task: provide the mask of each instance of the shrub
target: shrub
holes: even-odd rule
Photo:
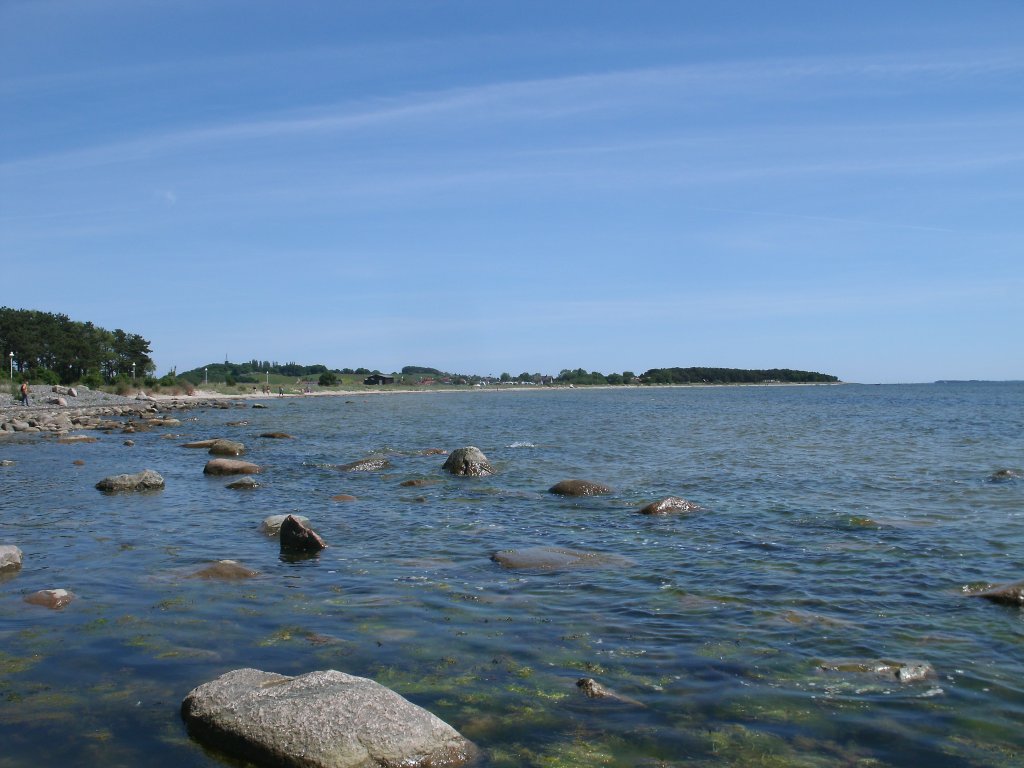
[[[318,381],[318,385],[322,387],[329,387],[337,385],[338,381],[337,376],[332,372],[328,371],[320,374]]]
[[[57,373],[51,370],[43,368],[34,370],[32,377],[32,380],[38,383],[49,385],[55,385],[60,384],[60,379]]]

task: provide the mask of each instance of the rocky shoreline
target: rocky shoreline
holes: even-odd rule
[[[226,402],[223,398],[207,397],[153,398],[141,392],[133,398],[80,387],[72,388],[44,385],[32,385],[30,389],[28,406],[23,405],[8,393],[0,393],[0,439],[20,433],[49,433],[59,436],[80,430],[99,429],[119,429],[125,426],[122,421],[113,421],[124,417],[153,418],[168,412],[206,407],[224,407]]]

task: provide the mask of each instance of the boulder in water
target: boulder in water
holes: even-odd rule
[[[387,766],[409,768],[457,768],[473,760],[479,754],[474,745],[434,715],[374,681],[334,670],[318,671],[292,677],[250,669],[236,669],[192,690],[182,703],[181,712],[191,735],[205,744],[235,757],[267,765],[312,768],[371,768]]]
[[[989,476],[988,481],[996,483],[1009,482],[1023,478],[1024,478],[1024,472],[1014,469],[1004,468],[994,472]]]
[[[610,565],[623,566],[631,564],[629,560],[617,556],[553,546],[536,546],[517,549],[505,550],[494,553],[490,558],[505,568],[522,569],[555,570],[594,567],[605,567]]]
[[[283,514],[269,516],[261,522],[261,530],[269,536],[279,535],[281,527],[284,521],[290,515]],[[292,515],[297,520],[305,525],[309,525],[309,518],[299,515]]]
[[[613,493],[613,489],[610,487],[601,483],[591,481],[574,479],[560,481],[550,488],[549,493],[565,496],[574,497],[586,497]]]
[[[441,468],[453,475],[474,477],[489,476],[495,473],[492,465],[480,449],[474,446],[468,446],[452,451]]]
[[[31,604],[48,608],[52,610],[58,610],[63,608],[75,599],[75,595],[67,590],[62,588],[56,589],[45,589],[29,594],[24,597],[24,601]]]
[[[973,597],[980,597],[996,603],[1014,606],[1024,606],[1024,581],[996,586],[984,591],[973,593]]]
[[[339,466],[337,469],[348,472],[368,472],[381,470],[390,468],[393,466],[387,458],[379,456],[374,456],[352,462]]]
[[[301,553],[316,553],[328,546],[314,530],[303,523],[296,516],[288,515],[282,522],[280,529],[280,544],[282,552]]]
[[[0,572],[9,570],[12,571],[21,569],[23,560],[23,553],[17,546],[11,545],[0,545]]]
[[[240,442],[226,439],[218,439],[211,444],[208,451],[210,455],[225,456],[238,456],[243,455],[246,451],[244,444]]]
[[[123,474],[105,478],[97,483],[95,487],[99,490],[106,492],[126,492],[159,490],[165,488],[165,480],[156,472],[148,469],[139,473],[133,474]]]
[[[702,510],[701,506],[695,503],[679,497],[668,497],[659,501],[653,502],[638,510],[638,514],[653,515],[665,515],[673,513],[688,513]]]
[[[204,474],[215,475],[250,474],[258,474],[263,470],[258,465],[245,461],[222,458],[218,458],[208,461],[204,468]]]

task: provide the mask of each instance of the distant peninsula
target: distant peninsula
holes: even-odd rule
[[[449,372],[426,366],[405,366],[399,371],[385,373],[375,369],[361,368],[331,369],[322,364],[304,365],[293,362],[281,363],[254,359],[243,363],[215,363],[168,376],[196,386],[211,382],[244,385],[270,384],[283,378],[314,383],[322,387],[343,386],[400,386],[407,387],[500,385],[553,386],[591,386],[715,384],[778,384],[839,383],[839,378],[833,375],[785,368],[767,369],[749,369],[698,367],[653,368],[639,374],[629,371],[608,374],[582,369],[563,369],[558,375],[524,372],[514,376],[506,372],[497,376]]]

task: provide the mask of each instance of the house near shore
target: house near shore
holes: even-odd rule
[[[388,376],[380,374],[373,374],[364,379],[364,385],[375,386],[393,384],[395,380],[393,376]]]

